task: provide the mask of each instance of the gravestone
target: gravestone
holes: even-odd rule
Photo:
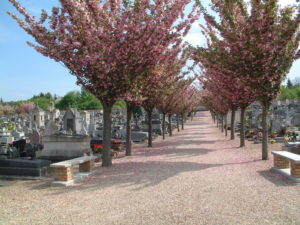
[[[88,134],[85,124],[82,124],[82,129],[81,129],[79,134],[85,136],[89,135]],[[83,123],[83,122],[82,121],[82,123]]]
[[[148,137],[148,132],[136,131],[132,131],[132,141],[135,142],[141,142],[145,141]]]
[[[296,126],[300,127],[300,114],[296,114],[298,115],[294,115],[291,119],[291,124],[292,126]]]
[[[25,135],[24,132],[19,131],[15,129],[14,129],[12,133],[12,137],[13,136],[15,140],[22,139],[26,136]]]
[[[14,137],[12,136],[11,135],[6,128],[2,128],[0,131],[0,143],[9,144],[7,143],[12,143],[14,141]]]
[[[57,123],[54,120],[50,120],[47,124],[45,131],[44,135],[45,134],[47,136],[53,135],[57,133],[58,133],[59,129],[59,127]]]

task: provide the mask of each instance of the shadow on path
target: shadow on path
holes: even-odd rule
[[[181,173],[200,171],[213,168],[231,165],[238,165],[252,163],[262,160],[254,160],[250,161],[234,163],[214,164],[187,162],[152,161],[142,162],[124,162],[116,164],[112,167],[106,168],[98,168],[96,174],[86,179],[80,183],[66,188],[53,188],[52,194],[54,195],[67,192],[78,191],[95,191],[100,189],[109,188],[113,186],[116,186],[120,188],[128,187],[132,187],[131,191],[138,191],[145,188],[155,186]],[[278,186],[292,186],[296,185],[295,183],[288,181],[269,171],[261,171],[259,173],[271,182]],[[39,190],[49,188],[50,184],[50,181],[43,182],[33,185],[28,182],[28,188],[30,189]]]
[[[271,170],[262,170],[264,171],[259,171],[258,174],[260,175],[270,182],[277,186],[295,186],[298,184],[290,180],[284,176]]]

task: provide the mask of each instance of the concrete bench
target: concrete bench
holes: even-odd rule
[[[272,153],[274,156],[274,166],[272,169],[282,174],[292,180],[298,182],[300,182],[300,155],[295,154],[290,152],[284,151],[273,151]]]
[[[94,167],[94,162],[97,157],[95,156],[82,156],[84,157],[80,157],[56,163],[51,164],[50,167],[53,168],[53,174],[54,180],[51,184],[61,184],[67,186],[68,184],[72,184],[81,179],[84,177],[88,176],[92,171]],[[73,166],[75,165],[79,165],[79,173],[74,175],[73,170]]]

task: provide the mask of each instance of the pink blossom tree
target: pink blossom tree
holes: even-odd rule
[[[178,114],[181,115],[181,128],[183,131],[184,127],[184,120],[186,116],[186,114],[193,111],[200,103],[200,93],[198,89],[191,85],[189,85],[185,87],[180,94],[180,96],[178,99],[180,102],[175,111],[177,115]]]
[[[216,93],[211,91],[207,89],[205,89],[205,90],[201,92],[200,100],[201,104],[205,106],[208,110],[209,109],[213,117],[221,117],[221,124],[219,124],[219,118],[217,121],[218,126],[220,127],[222,132],[223,132],[225,127],[225,135],[227,136],[227,115],[229,111],[230,109],[231,111],[231,106],[228,100],[218,92]],[[224,125],[225,122],[225,126]]]
[[[1,110],[4,115],[8,115],[12,113],[13,112],[13,108],[11,106],[5,105],[1,107],[0,110],[0,112]]]
[[[142,106],[145,110],[147,114],[148,128],[148,147],[152,147],[152,114],[154,109],[157,105],[157,104],[160,99],[164,89],[164,85],[166,81],[165,77],[166,78],[167,78],[163,72],[162,70],[156,69],[156,70],[152,72],[154,79],[151,77],[146,78],[143,83],[144,88],[142,90],[142,94],[144,99],[142,103]]]
[[[16,109],[16,113],[20,114],[25,113],[29,113],[34,109],[35,105],[35,104],[31,102],[28,102],[24,103],[18,107]]]
[[[176,109],[176,108],[180,103],[178,99],[179,99],[181,89],[180,91],[181,86],[180,88],[177,83],[172,85],[169,86],[171,87],[166,87],[166,89],[165,91],[159,100],[159,101],[156,107],[163,115],[162,122],[162,132],[163,140],[165,139],[166,123],[166,115],[168,115],[169,126],[168,128],[169,136],[172,136],[171,117],[174,112]]]
[[[35,38],[36,44],[28,43],[42,54],[64,64],[77,79],[77,83],[96,96],[101,101],[104,111],[104,148],[102,162],[102,166],[111,166],[112,162],[110,154],[111,130],[111,112],[113,104],[119,99],[124,97],[136,82],[148,76],[150,71],[163,59],[165,50],[172,45],[180,45],[181,37],[186,34],[192,24],[198,16],[199,13],[194,6],[191,13],[185,18],[183,11],[189,0],[175,1],[167,0],[154,2],[149,0],[134,1],[98,0],[75,1],[71,0],[60,0],[61,8],[54,7],[50,16],[44,10],[39,20],[32,16],[15,0],[9,0],[26,19],[19,19],[16,15],[9,13],[27,33]],[[47,20],[50,25],[44,25]]]
[[[23,109],[20,105],[19,107],[15,108],[15,112],[18,114],[20,114],[24,113]]]

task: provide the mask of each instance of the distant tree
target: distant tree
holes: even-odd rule
[[[81,110],[97,110],[102,109],[102,107],[101,103],[95,96],[90,93],[83,90],[81,91],[72,91],[67,93],[61,100],[56,103],[56,107],[61,110],[65,110],[69,108],[75,108]]]
[[[35,105],[33,102],[26,102],[22,103],[19,107],[18,105],[15,109],[15,111],[17,114],[28,113],[29,113],[34,109]]]
[[[6,106],[2,106],[0,110],[1,110],[4,115],[8,115],[12,113],[13,112],[13,108],[11,106],[5,105]]]
[[[294,85],[290,88],[288,88],[284,86],[281,86],[280,90],[280,94],[279,99],[281,100],[296,99],[300,99],[300,86],[296,85]]]
[[[174,109],[174,113],[181,115],[182,121],[181,128],[183,131],[184,127],[184,118],[186,117],[187,113],[191,112],[199,105],[200,101],[200,94],[199,90],[195,87],[191,85],[189,85],[180,92],[180,96],[179,98],[180,104],[178,104],[176,109]]]
[[[296,77],[293,82],[293,86],[297,86],[300,87],[300,77]]]
[[[200,99],[201,104],[205,106],[206,108],[210,110],[210,111],[213,116],[214,121],[216,118],[215,119],[216,116],[221,118],[221,129],[223,133],[224,123],[224,119],[225,121],[225,134],[227,137],[227,114],[230,109],[231,111],[231,105],[227,103],[231,101],[225,101],[228,100],[223,98],[227,96],[223,96],[220,94],[215,93],[208,89],[205,89],[205,90],[201,92]]]
[[[20,114],[24,113],[23,108],[20,106],[15,108],[15,112],[16,114]]]
[[[293,85],[290,79],[287,80],[287,86],[286,84],[287,88],[289,88],[293,87]]]
[[[52,99],[46,98],[45,96],[43,97],[35,97],[31,99],[27,100],[31,102],[32,102],[37,106],[44,110],[48,110],[49,107],[52,103],[53,101],[54,103],[54,99]]]
[[[182,98],[182,95],[190,85],[192,83],[193,79],[179,80],[178,77],[179,74],[181,69],[179,65],[181,65],[176,63],[175,62],[176,66],[179,66],[178,71],[174,71],[174,75],[173,80],[170,80],[166,85],[165,83],[165,88],[162,92],[159,99],[158,100],[156,107],[163,115],[162,122],[162,135],[164,140],[165,138],[165,119],[167,114],[168,116],[169,125],[168,128],[169,136],[172,136],[172,129],[171,118],[173,114],[179,114],[178,109],[185,100],[177,101]],[[183,63],[182,66],[184,65]]]
[[[114,109],[125,109],[126,107],[126,102],[124,100],[120,100],[116,102],[113,106]]]
[[[78,108],[78,104],[80,96],[80,93],[76,91],[70,91],[72,92],[68,92],[57,104],[56,102],[56,107],[61,110],[65,110],[69,108]]]
[[[84,90],[81,90],[80,94],[78,91],[77,100],[77,105],[78,109],[85,110],[98,110],[103,108],[100,101],[93,95],[90,93]]]
[[[43,96],[48,99],[52,99],[52,96],[50,92],[47,93]]]
[[[135,107],[133,110],[133,115],[134,121],[136,121],[137,124],[137,120],[138,121],[142,118],[143,114],[142,107],[138,106],[139,107]]]
[[[29,113],[34,109],[35,105],[33,102],[26,102],[28,103],[24,103],[21,107],[22,107],[22,111],[25,113]]]

